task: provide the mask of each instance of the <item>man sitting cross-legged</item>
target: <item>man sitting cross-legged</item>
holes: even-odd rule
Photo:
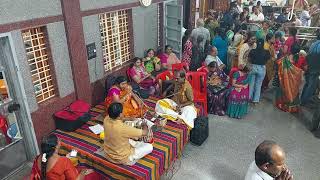
[[[107,159],[112,162],[119,164],[132,165],[140,159],[146,155],[152,152],[153,148],[152,144],[148,143],[145,143],[141,141],[133,141],[146,136],[147,136],[151,133],[148,129],[148,127],[146,123],[141,124],[142,129],[138,129],[134,127],[127,125],[123,122],[122,113],[123,108],[121,103],[112,103],[108,109],[108,115],[104,120],[104,151]]]

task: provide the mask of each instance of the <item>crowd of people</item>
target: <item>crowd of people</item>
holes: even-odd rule
[[[310,7],[305,7],[299,19],[295,14],[290,22],[288,18],[288,9],[284,7],[282,13],[275,19],[265,17],[260,1],[254,6],[251,2],[247,8],[237,2],[230,4],[230,9],[222,16],[210,10],[206,19],[197,19],[196,29],[187,29],[182,40],[183,52],[181,59],[177,57],[170,45],[165,46],[163,51],[157,52],[153,49],[147,50],[144,58],[135,57],[133,63],[127,71],[127,77],[123,76],[116,77],[106,96],[105,102],[107,115],[104,121],[104,150],[106,158],[111,162],[119,164],[132,165],[139,159],[152,152],[153,146],[147,141],[140,141],[145,137],[152,137],[152,132],[146,123],[142,122],[139,129],[128,125],[124,122],[134,118],[142,118],[150,110],[160,116],[177,123],[185,123],[191,130],[194,126],[194,121],[199,114],[199,110],[194,103],[194,90],[186,77],[189,71],[205,72],[207,79],[207,95],[208,113],[222,116],[227,115],[232,118],[242,119],[248,112],[250,103],[254,106],[259,104],[262,92],[272,86],[275,88],[275,106],[281,110],[292,113],[299,111],[299,106],[307,104],[317,91],[320,72],[320,34],[318,30],[316,41],[309,47],[303,47],[297,36],[298,29],[293,26],[309,26],[313,22],[312,17],[317,15],[320,6],[312,6],[312,12],[308,13]],[[66,179],[81,179],[90,174],[96,179],[95,173],[87,169],[78,171],[72,164],[69,159],[58,155],[58,151],[60,144],[59,140],[54,134],[44,139],[41,145],[42,154],[35,160],[33,171],[41,179],[52,179],[58,176],[62,176]],[[255,161],[251,164],[245,179],[274,179],[291,180],[292,176],[285,166],[284,160],[285,156],[283,151],[275,142],[265,141],[256,148]],[[139,92],[161,98],[152,110],[144,103]],[[248,22],[261,24],[261,29],[254,32],[248,29]],[[178,70],[173,68],[173,64],[183,64],[183,68]],[[164,80],[158,76],[165,72],[169,72]],[[303,86],[303,74],[306,78]],[[289,22],[292,27],[287,28]]]

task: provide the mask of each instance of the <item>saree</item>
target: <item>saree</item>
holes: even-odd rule
[[[215,114],[222,116],[225,114],[226,106],[226,98],[228,90],[227,88],[228,82],[228,77],[222,70],[218,69],[214,72],[209,72],[208,75],[207,91],[208,111],[211,114]]]
[[[247,114],[248,110],[249,96],[249,87],[240,89],[233,87],[231,87],[230,92],[228,99],[227,111],[226,113],[229,117],[233,118],[237,118],[240,119]],[[246,75],[240,76],[240,74],[239,72],[235,72],[233,75],[233,79],[236,79],[236,84],[240,84],[244,85],[249,83],[250,79],[248,78],[251,76]]]
[[[266,75],[264,79],[262,87],[266,89],[267,88],[268,88],[270,80],[271,82],[274,76],[275,71],[274,70],[275,51],[275,50],[274,46],[269,43],[265,42],[264,47],[264,49],[270,52],[271,58],[271,59],[267,61],[266,66]]]
[[[278,74],[280,85],[277,89],[276,92],[276,99],[275,101],[276,107],[283,111],[292,113],[297,112],[298,112],[299,104],[299,89],[302,79],[302,70],[299,68],[294,66],[291,62],[288,56],[286,56],[276,62],[278,66]]]
[[[172,70],[172,64],[181,63],[181,62],[175,54],[176,53],[172,53],[169,55],[165,53],[163,53],[158,56],[158,57],[160,60],[161,64],[167,64],[168,68],[168,70]]]
[[[87,168],[78,166],[79,167],[74,167],[69,159],[65,157],[60,157],[57,161],[55,165],[50,169],[51,170],[46,172],[46,179],[50,180],[51,179],[58,179],[62,180],[67,179],[76,179],[81,171]],[[38,160],[40,157],[40,155],[35,158],[35,159],[33,163],[32,169],[31,171],[30,180],[41,180],[41,171],[38,166]],[[98,180],[103,179],[100,174],[96,173],[97,172],[93,172],[89,174],[87,174],[84,178],[84,180]]]
[[[154,93],[157,89],[157,85],[155,81],[151,78],[149,77],[137,84],[142,88],[148,90],[149,90],[149,94],[154,94]],[[137,75],[138,76],[141,78],[145,78],[147,74],[147,73],[146,69],[142,66],[139,69],[135,67],[131,68],[129,72],[130,72],[130,76],[133,77]]]
[[[155,71],[156,70],[156,66],[159,65],[160,65],[160,59],[157,57],[150,57],[152,58],[147,57],[146,60],[145,62],[144,60],[144,65],[147,73],[151,73]]]
[[[142,117],[147,110],[147,107],[140,108],[138,105],[138,104],[134,98],[132,97],[131,97],[126,100],[126,101],[122,103],[123,107],[123,112],[122,112],[124,117],[128,117],[133,118]],[[118,95],[120,99],[124,97],[128,92],[125,90],[121,90],[116,87],[112,87],[109,91],[107,96],[105,100],[106,109],[108,109],[109,106],[112,102],[113,104],[113,97],[114,95]]]
[[[197,116],[197,112],[196,108],[192,105],[186,106],[181,108],[179,113],[176,109],[177,107],[177,103],[170,99],[162,99],[158,101],[157,102],[155,108],[155,112],[160,116],[167,119],[172,121],[176,121],[179,119],[181,119],[191,130],[194,126],[194,120],[195,120]]]

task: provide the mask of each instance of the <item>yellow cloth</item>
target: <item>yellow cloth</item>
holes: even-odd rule
[[[129,143],[129,139],[131,138],[133,139],[138,138],[142,136],[142,130],[137,128],[131,127],[123,123],[124,122],[120,119],[116,119],[116,120],[111,119],[107,116],[104,120],[104,151],[108,160],[114,163],[125,164],[129,163],[129,156],[133,154],[134,152],[134,147],[132,147]]]
[[[177,105],[173,100],[169,99],[160,99],[156,104],[155,110],[157,114],[164,118],[169,119],[167,120],[175,121],[179,119],[183,120],[184,123],[188,125],[189,128],[193,128],[194,126],[194,120],[197,116],[197,112],[196,108],[192,105],[183,107],[181,109],[181,114],[179,114],[176,110]]]
[[[266,76],[268,81],[272,80],[272,79],[274,75],[274,67],[275,53],[274,46],[267,42],[265,42],[264,45],[264,49],[270,52],[271,58],[271,59],[267,61],[266,66]]]

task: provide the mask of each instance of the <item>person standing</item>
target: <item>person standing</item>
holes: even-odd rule
[[[197,21],[197,28],[193,29],[191,35],[192,38],[196,41],[198,41],[199,36],[203,36],[203,38],[200,44],[202,48],[202,49],[206,49],[205,48],[206,43],[210,42],[210,34],[209,30],[204,27],[205,23],[204,25],[204,20],[201,18],[200,17]]]
[[[266,74],[266,66],[265,66],[268,60],[270,60],[270,52],[264,49],[264,40],[262,39],[258,39],[257,42],[257,47],[256,49],[252,49],[249,54],[249,60],[252,65],[252,68],[250,74],[250,84],[249,82],[250,95],[249,95],[252,102],[252,103],[256,104],[259,103],[260,99],[261,91],[262,84]]]
[[[181,62],[189,64],[188,65],[188,67],[190,66],[192,55],[193,41],[190,35],[191,35],[191,31],[189,28],[185,33],[183,39],[183,53]]]
[[[289,12],[287,7],[283,7],[282,9],[282,13],[279,15],[275,21],[278,23],[282,24],[288,22],[288,14]]]
[[[259,7],[255,6],[253,8],[253,12],[250,16],[249,21],[254,23],[257,22],[263,22],[265,19],[264,15],[262,15],[264,14],[260,12]]]
[[[317,41],[312,44],[309,49],[309,52],[307,56],[307,69],[305,73],[305,76],[306,82],[303,89],[301,97],[301,104],[303,105],[307,103],[309,103],[308,102],[314,94],[317,88],[317,85],[319,81],[320,71],[320,58],[319,60],[320,54],[320,31],[318,31],[317,34]]]
[[[215,46],[217,48],[218,52],[218,56],[221,61],[225,64],[227,64],[227,58],[228,42],[226,36],[225,30],[221,28],[217,28],[216,32],[216,36],[212,41],[212,46]]]
[[[245,177],[245,180],[293,180],[293,176],[289,169],[287,167],[285,163],[285,159],[286,159],[284,150],[279,146],[276,142],[268,140],[265,140],[256,148],[255,153],[255,161],[252,162],[249,167]]]
[[[294,65],[295,59],[295,55],[296,55],[300,52],[300,48],[296,46],[293,46],[289,55],[287,55],[280,59],[276,62],[278,70],[279,84],[280,86],[276,88],[276,94],[275,92],[276,97],[275,100],[276,100],[275,104],[277,108],[283,111],[291,113],[294,113],[299,111],[299,93],[302,80],[302,69],[299,68]]]
[[[246,39],[245,43],[240,46],[239,54],[238,59],[238,67],[242,66],[243,67],[247,65],[248,63],[248,57],[249,53],[251,50],[256,48],[256,37],[254,33],[253,32],[249,32],[247,35],[247,39]]]
[[[274,75],[274,61],[276,58],[276,54],[274,45],[275,39],[275,37],[273,33],[268,33],[266,36],[266,40],[264,44],[264,49],[268,51],[270,54],[270,60],[267,61],[266,66],[266,75],[263,84],[263,89],[267,89],[269,85],[269,83],[272,79]]]
[[[309,27],[311,23],[311,17],[309,11],[309,7],[308,5],[304,5],[303,11],[302,11],[300,15],[300,19],[302,23],[302,26],[306,26]]]
[[[283,55],[289,54],[291,53],[291,49],[293,45],[299,43],[299,41],[296,36],[297,34],[297,29],[293,27],[289,29],[289,36],[285,42],[283,50]]]
[[[197,71],[197,69],[201,67],[203,62],[205,58],[205,51],[201,45],[201,44],[203,41],[204,36],[200,35],[199,35],[196,41],[197,42],[193,42],[192,53],[191,60],[189,68],[190,71]],[[195,40],[194,38],[193,40]]]

